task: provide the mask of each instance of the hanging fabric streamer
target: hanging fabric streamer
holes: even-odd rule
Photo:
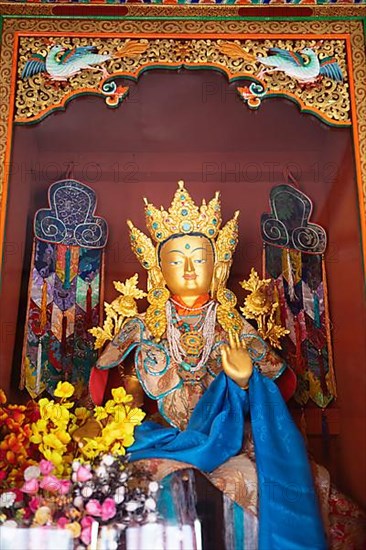
[[[326,274],[324,255],[327,243],[326,231],[319,225],[311,221],[310,217],[313,211],[313,204],[308,196],[292,185],[283,184],[272,188],[270,194],[270,212],[262,214],[261,221],[262,238],[265,245],[265,266],[262,271],[274,279],[278,293],[282,323],[293,332],[283,338],[283,358],[292,368],[297,376],[298,384],[294,399],[301,405],[305,405],[310,399],[321,408],[328,406],[336,396],[336,390],[333,366],[331,334]],[[277,296],[275,292],[272,300],[277,301]]]
[[[68,380],[76,386],[76,398],[82,397],[87,391],[91,366],[95,363],[97,355],[93,346],[93,339],[88,331],[92,323],[99,324],[101,320],[101,273],[103,272],[104,250],[108,237],[108,228],[104,219],[96,215],[96,195],[92,188],[69,178],[51,184],[49,191],[49,207],[38,210],[34,219],[34,249],[29,279],[27,312],[22,359],[21,388],[26,388],[34,400],[45,390],[52,394],[59,381]]]
[[[297,316],[295,316],[294,319],[295,334],[296,340],[296,359],[298,367],[298,371],[301,372],[304,370],[304,362],[302,348],[301,344],[302,342],[301,332],[301,328],[299,320]]]
[[[314,323],[316,328],[321,328],[320,313],[319,297],[318,296],[316,292],[313,293],[314,314]]]
[[[88,289],[86,295],[86,323],[89,329],[90,328],[92,327],[92,288],[90,282],[88,285]]]
[[[65,314],[63,314],[62,320],[62,324],[61,343],[61,351],[63,356],[65,356],[67,348],[67,318]]]
[[[289,292],[290,300],[293,301],[295,300],[295,295],[294,282],[292,266],[291,261],[290,250],[286,248],[287,266],[288,278]]]
[[[70,281],[71,261],[71,251],[69,246],[66,250],[65,257],[65,272],[64,277],[65,277],[64,281],[64,285],[63,285],[65,289],[69,289],[70,287]]]
[[[41,303],[40,320],[40,329],[43,334],[43,332],[47,323],[47,283],[46,279],[43,280],[42,291]]]
[[[40,388],[41,381],[42,367],[42,341],[40,336],[38,343],[37,354],[37,360],[36,381],[36,391],[39,392]]]

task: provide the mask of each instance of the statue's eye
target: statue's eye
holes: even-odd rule
[[[182,264],[183,263],[182,260],[175,260],[177,261],[172,261],[171,260],[170,265],[177,266]]]
[[[206,260],[204,259],[198,259],[194,260],[194,263],[197,264],[201,264],[206,263]]]

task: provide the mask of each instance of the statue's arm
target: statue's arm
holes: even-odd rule
[[[99,405],[103,402],[105,393],[108,385],[108,379],[116,373],[112,372],[129,356],[140,342],[144,328],[142,321],[138,318],[134,318],[129,321],[106,347],[100,356],[96,364],[92,369],[89,382],[89,390],[91,398],[94,404]],[[127,378],[133,373],[126,372]],[[132,381],[130,386],[134,385]]]

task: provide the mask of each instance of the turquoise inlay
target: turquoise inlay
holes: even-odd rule
[[[208,233],[210,234],[208,235],[213,235],[214,234],[214,230],[213,229],[209,229]]]
[[[185,246],[185,247],[188,251],[190,249],[190,245],[187,243]]]
[[[188,211],[187,209],[183,209],[182,208],[181,213],[183,216],[187,216],[188,215]]]
[[[152,225],[152,226],[154,229],[158,229],[159,225],[157,222],[154,222]]]
[[[191,230],[191,224],[187,222],[184,222],[182,225],[182,229],[183,231],[187,231],[187,232]]]

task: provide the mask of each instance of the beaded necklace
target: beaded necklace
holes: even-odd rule
[[[167,331],[167,338],[170,352],[175,362],[187,371],[195,372],[201,368],[207,361],[211,352],[214,341],[215,333],[217,303],[210,301],[206,307],[207,311],[202,312],[198,320],[195,324],[190,324],[182,320],[178,315],[172,302],[168,301],[166,305],[166,312],[168,324]],[[197,360],[200,355],[201,357],[196,365],[189,363],[189,356]]]

